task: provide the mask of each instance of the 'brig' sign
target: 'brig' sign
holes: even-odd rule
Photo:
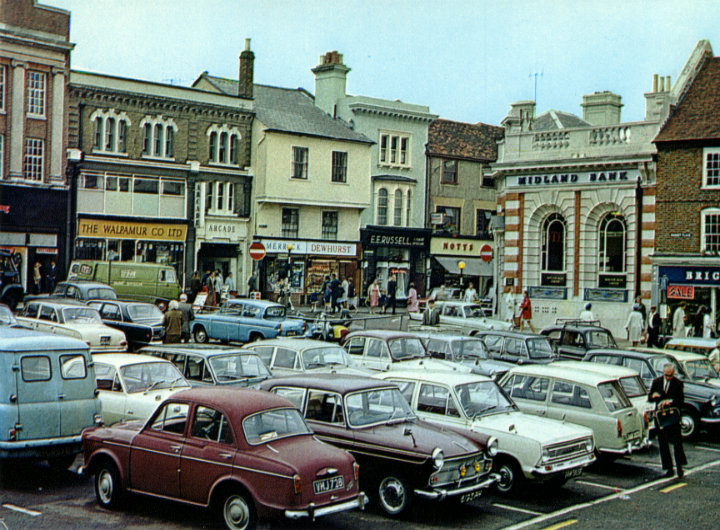
[[[634,184],[640,176],[639,170],[628,169],[626,170],[615,170],[583,172],[556,173],[546,174],[522,175],[511,175],[506,178],[506,188],[523,188],[573,186],[608,184]]]

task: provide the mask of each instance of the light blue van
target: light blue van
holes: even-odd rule
[[[96,396],[94,368],[87,344],[77,339],[42,333],[20,328],[0,326],[0,459],[46,459],[53,466],[64,468],[70,466],[81,449],[81,431],[87,427],[102,424],[100,403]]]

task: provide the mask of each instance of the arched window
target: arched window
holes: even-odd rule
[[[105,149],[108,151],[115,149],[115,140],[116,120],[113,118],[108,118],[107,121],[106,136]]]
[[[384,188],[380,188],[378,192],[377,219],[378,225],[387,225],[388,221],[388,191]]]
[[[412,216],[411,207],[411,190],[407,189],[406,208],[406,226],[410,227],[412,225],[411,220],[411,214]]]
[[[98,116],[94,121],[94,138],[93,147],[96,149],[100,149],[102,145],[103,133],[103,121],[104,121],[102,117]]]
[[[225,131],[220,134],[220,142],[219,147],[218,162],[227,163],[228,143],[228,135]]]
[[[624,219],[619,213],[608,213],[601,221],[599,231],[599,264],[598,268],[600,273],[624,273],[626,270],[625,258],[626,252],[626,228]]]
[[[542,265],[542,269],[546,271],[565,271],[565,220],[560,214],[554,213],[545,219],[542,228],[542,246],[541,251]]]
[[[216,155],[217,146],[218,132],[211,132],[209,138],[209,160],[213,162],[217,162],[217,153]]]
[[[394,194],[394,226],[402,226],[403,200],[403,195],[402,191],[398,189]]]
[[[163,156],[162,152],[163,138],[163,126],[159,123],[155,125],[154,138],[154,150],[153,152],[154,156]]]

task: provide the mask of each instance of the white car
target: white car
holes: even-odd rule
[[[39,331],[72,337],[84,341],[90,348],[90,353],[107,352],[122,352],[127,350],[127,340],[123,332],[103,324],[99,312],[95,309],[78,302],[64,301],[46,300],[28,301],[16,319],[21,325]]]
[[[595,461],[593,432],[588,428],[573,424],[526,414],[520,411],[509,396],[491,379],[481,375],[439,373],[429,370],[410,370],[382,373],[374,377],[397,383],[418,417],[430,422],[456,429],[472,438],[473,431],[498,438],[498,455],[494,458],[493,469],[501,478],[496,484],[497,491],[508,493],[525,481],[548,482],[558,486],[568,479],[579,475],[584,468]]]
[[[191,388],[189,384],[177,368],[169,361],[148,355],[136,354],[95,354],[93,357],[98,395],[102,405],[102,414],[106,424],[110,425],[123,420],[145,420],[154,412],[158,405],[173,393]]]
[[[483,308],[477,304],[458,301],[439,301],[435,303],[435,310],[439,312],[439,324],[447,328],[453,328],[465,334],[474,335],[477,331],[486,330],[507,330],[512,329],[512,323],[492,318],[487,317]],[[423,314],[420,312],[416,313],[409,313],[410,320],[422,320]]]

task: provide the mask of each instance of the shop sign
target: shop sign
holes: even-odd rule
[[[37,247],[34,251],[38,254],[43,254],[54,255],[58,254],[58,252],[56,248],[43,247]]]
[[[419,248],[426,249],[430,241],[430,229],[392,228],[365,228],[361,230],[361,243],[366,248],[388,247],[405,248]]]
[[[627,302],[628,296],[628,290],[611,289],[589,288],[584,290],[584,301],[615,302],[623,303]]]
[[[685,285],[669,285],[667,291],[667,297],[670,299],[674,299],[693,300],[695,296],[694,291],[694,287]]]
[[[430,253],[433,255],[444,255],[470,257],[481,257],[482,249],[485,247],[489,247],[492,255],[492,250],[489,245],[478,240],[454,238],[434,237],[430,241]]]
[[[563,287],[542,287],[532,286],[528,288],[528,296],[533,299],[537,298],[544,299],[548,299],[563,300],[567,299],[567,289]]]
[[[541,273],[541,286],[557,286],[562,287],[566,286],[566,273]]]
[[[277,254],[287,253],[289,244],[293,244],[292,255],[313,255],[334,256],[355,257],[357,252],[357,245],[353,243],[343,243],[321,242],[294,240],[261,240],[268,254]]]
[[[187,226],[180,224],[168,224],[103,220],[89,219],[79,219],[78,224],[78,237],[120,239],[132,239],[185,242]]]
[[[206,224],[205,231],[207,235],[220,236],[226,236],[235,235],[237,232],[237,225],[231,224],[210,222]]]
[[[658,275],[661,281],[667,281],[668,284],[682,284],[700,286],[720,286],[720,267],[690,266],[680,266],[676,267],[670,266],[660,266]]]
[[[640,175],[639,170],[627,169],[629,170],[615,170],[584,172],[539,174],[527,175],[511,175],[506,178],[506,188],[521,188],[550,186],[554,187],[565,186],[591,185],[604,184],[621,184],[634,183]]]
[[[613,288],[626,289],[626,275],[616,275],[600,274],[599,277],[598,286],[601,288]]]

